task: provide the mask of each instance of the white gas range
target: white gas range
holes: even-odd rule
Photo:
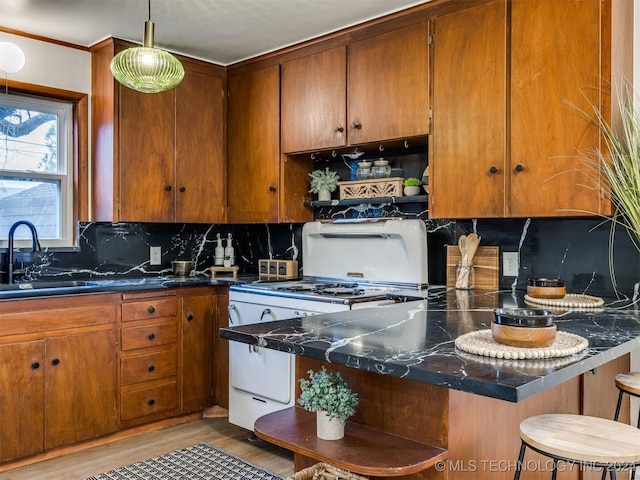
[[[412,219],[377,219],[367,221],[311,222],[304,225],[302,232],[302,255],[304,274],[303,279],[233,285],[229,290],[229,324],[233,326],[361,308],[370,308],[393,302],[386,295],[400,289],[419,289],[427,286],[427,252],[426,229],[424,222]],[[230,341],[229,348],[229,422],[253,431],[254,421],[262,415],[295,405],[295,357],[289,354]]]

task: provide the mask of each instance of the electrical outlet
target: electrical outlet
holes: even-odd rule
[[[519,259],[518,252],[503,252],[503,276],[518,276],[519,268]]]
[[[150,249],[150,265],[161,265],[161,247],[159,246],[151,246]]]

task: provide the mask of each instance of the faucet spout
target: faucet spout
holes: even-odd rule
[[[7,264],[8,283],[13,285],[14,281],[13,277],[14,275],[14,238],[16,229],[21,225],[24,225],[28,227],[32,236],[32,252],[40,251],[41,249],[36,228],[31,222],[24,220],[20,220],[11,225],[8,235],[8,259]]]

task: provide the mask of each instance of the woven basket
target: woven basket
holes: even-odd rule
[[[399,177],[390,178],[365,180],[338,182],[340,199],[365,198],[395,197],[403,195],[403,185],[404,179]]]
[[[287,480],[369,480],[368,477],[362,476],[334,466],[327,463],[321,462],[304,469],[288,477]]]

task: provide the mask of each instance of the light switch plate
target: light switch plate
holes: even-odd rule
[[[161,247],[159,246],[151,246],[150,249],[150,265],[161,265]]]

